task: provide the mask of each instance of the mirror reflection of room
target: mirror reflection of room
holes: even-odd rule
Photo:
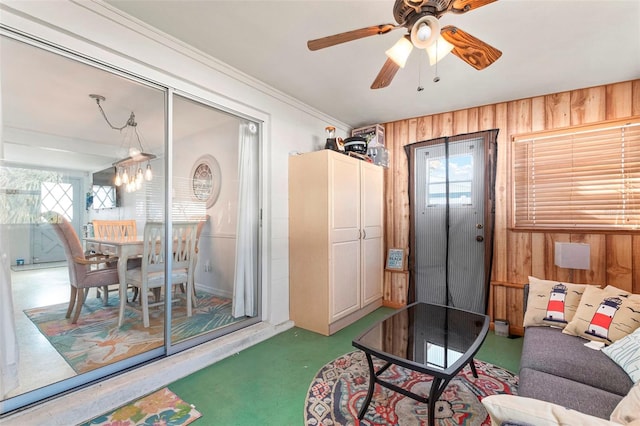
[[[218,337],[257,321],[257,272],[256,253],[259,124],[182,96],[167,97],[163,87],[3,36],[0,40],[1,61],[3,154],[0,172],[2,208],[2,238],[11,248],[11,270],[3,289],[10,289],[12,297],[1,297],[0,309],[14,314],[12,320],[2,319],[3,334],[16,336],[19,368],[12,382],[4,381],[4,400],[21,396],[36,401],[52,391],[46,386],[78,376],[87,382],[166,353],[164,345]],[[173,102],[172,135],[166,135],[167,102]],[[167,212],[167,164],[171,165],[169,208]],[[30,84],[19,84],[24,69],[30,69]],[[165,336],[165,321],[171,320],[171,336]],[[244,268],[236,261],[238,257],[254,264]],[[173,269],[167,272],[164,265],[171,257]],[[173,234],[166,234],[168,216]],[[169,138],[173,149],[166,150]]]

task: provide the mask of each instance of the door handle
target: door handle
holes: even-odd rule
[[[482,242],[484,239],[484,237],[480,235],[476,236],[476,241],[478,242]]]

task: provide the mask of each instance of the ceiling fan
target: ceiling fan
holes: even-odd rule
[[[371,90],[387,87],[391,82],[399,68],[403,68],[413,47],[426,49],[432,65],[450,52],[478,70],[488,67],[502,55],[501,51],[476,38],[454,26],[449,25],[441,28],[438,19],[444,14],[449,12],[461,14],[491,3],[497,0],[396,0],[393,9],[393,14],[397,24],[382,24],[345,32],[313,40],[307,42],[308,48],[313,51],[374,35],[381,35],[400,28],[406,28],[408,32],[390,49],[385,52],[388,58],[371,86]]]

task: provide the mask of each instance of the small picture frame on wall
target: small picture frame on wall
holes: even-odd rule
[[[405,250],[401,248],[390,248],[388,251],[386,263],[386,269],[391,270],[396,270],[401,271],[405,270]]]

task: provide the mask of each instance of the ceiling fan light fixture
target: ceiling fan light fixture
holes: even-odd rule
[[[386,56],[392,60],[395,64],[402,68],[406,65],[407,60],[413,48],[413,45],[408,36],[404,36],[396,42],[392,47],[385,52]]]
[[[445,40],[441,35],[436,41],[436,42],[427,47],[426,49],[429,59],[430,65],[433,66],[453,50],[454,46],[450,43]]]
[[[425,15],[415,22],[411,30],[411,43],[417,48],[426,48],[435,42],[440,35],[440,25],[438,19],[431,15]]]
[[[431,28],[426,24],[425,23],[421,23],[417,30],[417,36],[419,40],[424,41],[428,40],[432,33]]]

